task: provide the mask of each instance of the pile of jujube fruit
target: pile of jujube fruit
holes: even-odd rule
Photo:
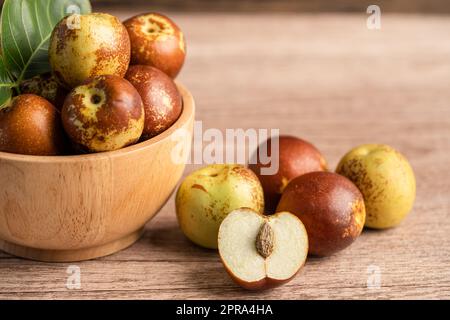
[[[70,155],[117,150],[136,143],[147,140],[164,132],[175,123],[182,113],[183,103],[182,97],[173,79],[178,75],[185,61],[186,47],[184,36],[179,27],[167,17],[157,13],[142,14],[131,18],[122,23],[117,17],[104,13],[80,15],[75,26],[68,15],[55,26],[49,44],[48,55],[52,72],[36,76],[21,83],[17,95],[0,110],[0,151],[20,154],[48,156],[53,155]]]

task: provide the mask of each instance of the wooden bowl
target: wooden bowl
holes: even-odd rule
[[[117,151],[85,155],[49,157],[20,155],[0,152],[0,249],[13,255],[36,260],[54,262],[77,261],[90,259],[111,254],[131,245],[139,238],[145,225],[160,209],[171,195],[183,173],[185,164],[180,161],[173,161],[173,156],[190,153],[195,110],[193,97],[184,87],[178,85],[184,101],[183,113],[176,123],[161,135],[149,140]]]

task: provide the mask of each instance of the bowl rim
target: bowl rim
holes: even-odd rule
[[[175,82],[179,90],[183,100],[183,107],[181,115],[173,125],[162,133],[150,139],[118,150],[96,153],[77,155],[40,156],[36,155],[27,155],[4,152],[0,152],[0,161],[7,160],[21,162],[46,162],[50,163],[75,162],[79,162],[97,160],[105,160],[110,159],[113,157],[119,157],[123,156],[152,147],[171,137],[174,132],[181,128],[193,118],[195,113],[195,102],[193,97],[187,88],[178,82]]]

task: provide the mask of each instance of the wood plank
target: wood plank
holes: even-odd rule
[[[365,28],[365,15],[338,15],[332,14],[310,15],[257,15],[216,13],[212,14],[175,14],[171,15],[185,31],[188,41],[188,60],[179,80],[191,90],[197,102],[197,119],[202,120],[205,128],[280,128],[282,133],[298,135],[314,142],[322,151],[333,169],[347,149],[362,143],[379,142],[391,144],[403,152],[413,164],[417,180],[417,200],[413,211],[400,227],[385,231],[366,231],[351,247],[331,257],[322,259],[311,258],[299,276],[285,286],[270,291],[258,293],[244,291],[231,282],[220,263],[216,252],[196,247],[183,236],[177,224],[173,199],[169,200],[158,216],[147,225],[144,237],[132,247],[109,257],[80,263],[82,290],[67,290],[66,285],[68,264],[48,264],[22,260],[0,253],[0,298],[26,299],[33,298],[76,298],[191,299],[196,298],[253,299],[386,298],[413,299],[450,298],[450,198],[450,181],[448,172],[450,141],[450,43],[445,41],[450,33],[450,20],[443,16],[384,15],[382,31],[370,31]],[[381,271],[381,289],[367,288],[370,266],[378,266]],[[111,11],[124,18],[137,12],[133,11]],[[199,166],[189,165],[185,175]]]

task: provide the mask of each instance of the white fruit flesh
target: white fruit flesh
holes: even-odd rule
[[[264,222],[264,218],[248,209],[238,209],[229,214],[220,226],[218,238],[219,250],[221,256],[228,269],[232,271],[238,278],[248,282],[262,279],[266,277],[265,260],[257,251],[255,245],[255,241],[261,226]]]
[[[280,279],[278,280],[288,279],[294,275],[304,263],[307,257],[308,247],[308,239],[306,230],[301,221],[295,216],[287,212],[283,212],[273,217],[269,218],[269,223],[274,231],[275,244],[273,252],[266,260],[266,268],[267,276],[272,279]]]
[[[236,278],[246,282],[256,282],[268,278],[282,281],[289,279],[300,269],[306,260],[308,249],[308,239],[306,231],[301,221],[295,216],[286,212],[279,213],[273,216],[265,217],[249,209],[238,209],[229,214],[220,227],[218,239],[220,255],[225,266]],[[274,231],[274,245],[272,253],[265,259],[258,252],[256,248],[255,242],[260,229],[266,221]]]

